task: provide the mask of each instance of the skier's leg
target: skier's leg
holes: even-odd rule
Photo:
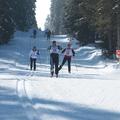
[[[34,61],[34,72],[36,69],[36,59],[34,59],[33,63]]]
[[[61,65],[59,66],[58,70],[61,70],[63,65],[64,65],[67,59],[64,57],[64,58]]]
[[[48,34],[47,39],[49,42],[50,40],[50,36]]]
[[[50,39],[50,34],[48,37],[49,41]]]
[[[30,59],[30,70],[32,70],[33,63],[33,59],[31,57]]]
[[[68,61],[68,72],[71,73],[71,58],[69,58]]]
[[[51,75],[52,77],[54,73],[54,67],[53,58],[54,57],[50,56],[50,67],[51,65],[50,69]]]
[[[58,70],[59,60],[59,56],[56,56],[55,63],[55,72],[57,78],[58,76]]]

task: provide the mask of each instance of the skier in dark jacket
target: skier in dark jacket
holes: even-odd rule
[[[68,61],[68,72],[71,73],[71,60],[72,56],[75,56],[75,53],[72,47],[71,48],[71,43],[68,43],[67,47],[61,51],[63,52],[61,53],[64,53],[64,57],[62,63],[59,67],[58,69],[61,70],[63,65],[67,62],[65,61]]]
[[[54,73],[54,65],[55,67],[55,73],[57,78],[58,76],[58,72],[59,58],[59,51],[62,50],[61,46],[57,45],[56,42],[57,41],[53,41],[51,46],[48,48],[50,51],[50,61],[51,69],[50,67],[51,73],[51,77],[53,77]]]
[[[47,40],[50,40],[51,34],[51,32],[48,28],[46,31]]]
[[[37,30],[35,28],[33,31],[33,38],[36,38],[37,32]]]

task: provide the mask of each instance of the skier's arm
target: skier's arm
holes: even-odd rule
[[[40,53],[38,49],[37,51],[37,55],[40,55]]]
[[[29,55],[29,59],[31,57],[32,53],[32,51],[30,51]]]
[[[75,56],[75,52],[73,48],[72,50],[73,56]]]
[[[57,49],[62,50],[62,47],[60,46],[57,47],[59,48]]]

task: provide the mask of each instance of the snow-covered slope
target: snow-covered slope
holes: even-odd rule
[[[73,46],[76,52],[76,56],[72,60],[72,72],[70,75],[67,71],[67,66],[63,67],[59,74],[59,78],[50,78],[50,73],[49,57],[49,53],[47,49],[51,42],[47,41],[42,32],[38,32],[36,40],[31,37],[32,31],[27,32],[18,32],[14,35],[14,39],[7,45],[0,46],[0,108],[0,120],[120,120],[120,96],[118,92],[120,89],[120,80],[119,82],[120,74],[119,66],[117,66],[115,61],[108,62],[108,60],[104,60],[101,56],[101,50],[97,49],[93,46],[87,46],[81,47],[77,46],[76,41],[72,41]],[[40,54],[37,61],[37,71],[29,71],[29,53],[33,46],[38,46],[36,47],[40,50]],[[60,36],[52,36],[51,40],[55,40],[63,47],[65,47],[67,42],[69,42],[67,36],[62,35]],[[64,56],[60,54],[60,64]]]

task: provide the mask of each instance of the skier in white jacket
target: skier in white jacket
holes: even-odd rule
[[[50,45],[48,49],[50,52],[50,62],[51,68],[50,67],[51,76],[52,78],[55,71],[56,77],[58,77],[58,72],[59,58],[59,51],[62,50],[61,46],[57,45],[55,40],[54,42],[53,40],[51,47]],[[54,71],[54,67],[55,65],[55,69]]]
[[[71,60],[72,56],[75,56],[75,52],[73,48],[71,47],[71,43],[68,43],[66,48],[62,50],[62,53],[64,53],[64,57],[62,63],[59,67],[58,70],[61,70],[63,66],[66,62],[67,60],[68,62],[68,72],[71,73]]]
[[[39,54],[39,50],[36,50],[38,49],[34,46],[30,52],[29,54],[30,60],[30,69],[31,71],[33,67],[34,72],[36,69],[36,63],[37,57]]]

